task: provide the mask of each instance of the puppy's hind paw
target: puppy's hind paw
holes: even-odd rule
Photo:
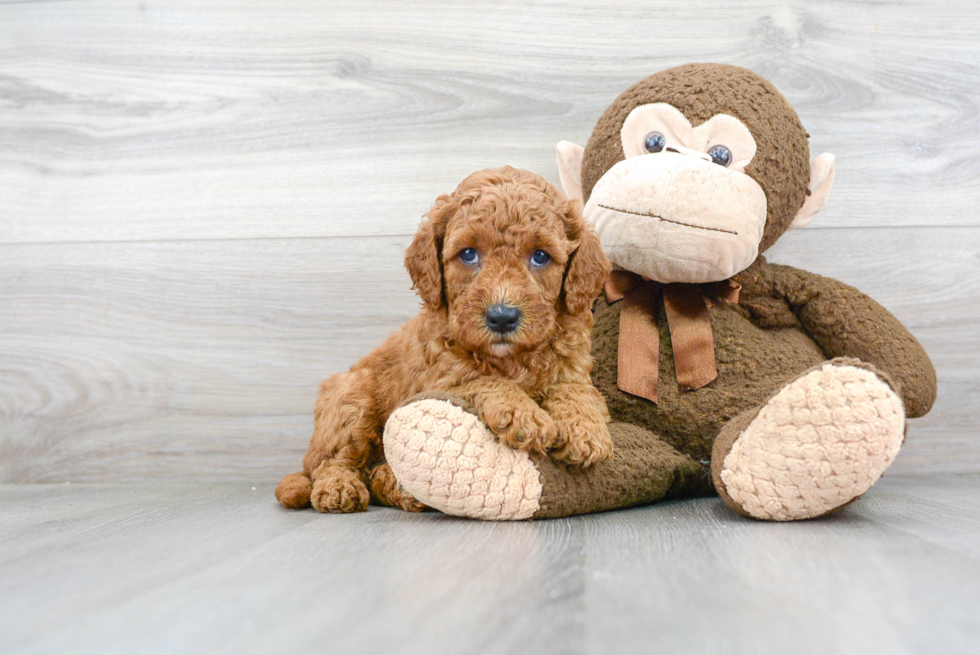
[[[370,497],[368,489],[353,470],[338,467],[321,471],[314,481],[310,498],[313,508],[319,512],[330,513],[348,513],[366,511]]]
[[[372,495],[382,504],[391,507],[396,507],[408,512],[418,513],[427,509],[426,505],[420,502],[398,482],[390,466],[385,462],[374,467],[369,474],[371,490]]]

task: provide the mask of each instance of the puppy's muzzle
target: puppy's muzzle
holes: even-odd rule
[[[501,335],[508,334],[515,331],[518,327],[521,321],[522,313],[519,308],[502,304],[495,304],[488,307],[485,312],[485,321],[487,326],[490,331]]]

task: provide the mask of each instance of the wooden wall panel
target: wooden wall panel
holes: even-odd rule
[[[436,195],[449,191],[470,171],[506,163],[535,170],[557,182],[553,148],[560,138],[584,143],[599,114],[619,92],[645,75],[675,64],[708,60],[745,65],[770,78],[794,104],[811,134],[814,154],[828,150],[839,157],[838,191],[819,225],[978,225],[976,180],[980,170],[980,124],[976,110],[980,87],[980,11],[973,0],[892,2],[710,2],[600,3],[590,2],[408,3],[268,2],[229,0],[118,3],[87,0],[0,5],[0,189],[0,242],[376,235],[410,234]]]
[[[319,380],[354,363],[415,313],[419,305],[401,263],[408,238],[300,239],[199,242],[0,245],[0,318],[4,337],[0,342],[0,481],[88,481],[163,477],[271,479],[299,464],[312,428],[312,406]],[[975,444],[980,425],[975,409],[980,405],[980,332],[973,328],[980,300],[980,228],[937,228],[921,238],[904,228],[866,228],[792,233],[774,249],[773,260],[799,265],[861,287],[908,324],[932,356],[939,371],[940,397],[932,414],[914,423],[895,472],[980,471],[980,451]],[[934,263],[928,254],[941,250],[948,254]]]
[[[839,171],[832,199],[811,228],[785,236],[771,258],[837,277],[872,294],[908,324],[933,356],[939,371],[940,397],[933,414],[915,423],[894,472],[980,471],[980,329],[980,157],[980,10],[972,0],[891,2],[600,3],[571,1],[485,4],[210,0],[127,3],[79,0],[0,3],[0,481],[129,480],[144,478],[273,478],[299,463],[311,425],[310,409],[319,379],[348,366],[414,313],[418,305],[401,264],[402,251],[430,203],[473,170],[505,163],[528,168],[556,182],[553,145],[564,137],[583,144],[602,109],[627,85],[663,67],[691,61],[719,61],[748,66],[774,81],[796,107],[811,135],[812,152],[835,152]]]

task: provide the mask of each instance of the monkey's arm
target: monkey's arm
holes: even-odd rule
[[[931,361],[918,341],[890,312],[862,292],[836,280],[791,267],[762,262],[746,271],[747,289],[751,296],[765,291],[780,305],[786,304],[802,327],[829,358],[844,356],[854,357],[871,364],[888,374],[897,383],[908,416],[914,418],[926,414],[934,403],[937,391],[936,374]]]

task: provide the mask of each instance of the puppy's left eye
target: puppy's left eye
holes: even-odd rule
[[[461,261],[466,264],[471,265],[478,263],[479,257],[477,251],[473,248],[465,248],[460,252],[458,256]]]
[[[541,250],[536,250],[533,254],[531,258],[531,262],[532,266],[538,267],[542,267],[546,265],[551,261],[551,257],[545,252]]]

